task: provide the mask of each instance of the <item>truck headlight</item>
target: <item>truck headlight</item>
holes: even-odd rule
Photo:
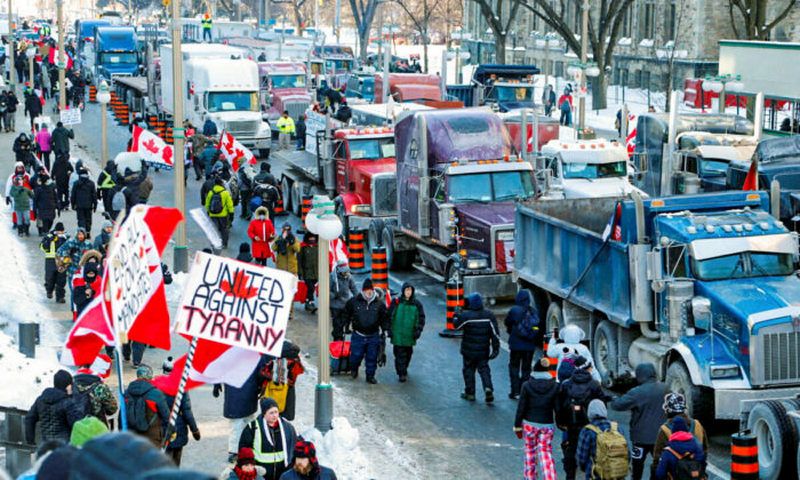
[[[368,204],[356,204],[351,206],[351,213],[356,214],[369,214],[371,211],[371,206]]]
[[[713,379],[732,378],[740,376],[740,369],[738,365],[721,365],[719,366],[711,366],[710,373],[711,378]]]
[[[470,270],[476,270],[488,268],[488,260],[485,258],[473,258],[467,260],[466,264],[466,268]]]

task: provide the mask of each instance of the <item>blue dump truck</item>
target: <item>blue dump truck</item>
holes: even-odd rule
[[[141,72],[137,44],[137,37],[135,29],[129,26],[108,26],[95,28],[94,55],[94,61],[91,72],[93,82],[99,83],[100,79],[110,80],[114,77],[123,76],[136,76]]]
[[[691,415],[703,418],[738,419],[748,401],[793,397],[800,393],[800,280],[795,269],[798,255],[797,237],[769,212],[766,192],[723,192],[650,199],[606,198],[519,202],[515,214],[515,269],[520,287],[531,290],[549,329],[575,323],[587,333],[597,368],[607,386],[631,376],[636,365],[650,361],[673,390],[686,394]]]

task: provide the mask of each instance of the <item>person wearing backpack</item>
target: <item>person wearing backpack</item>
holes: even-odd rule
[[[222,248],[227,249],[230,225],[230,218],[234,213],[234,208],[233,201],[230,194],[224,186],[224,181],[220,176],[216,176],[213,188],[208,192],[205,202],[205,208],[212,221],[216,225],[222,239]]]
[[[130,431],[146,437],[159,449],[162,445],[164,433],[169,420],[170,410],[167,404],[165,395],[152,383],[153,371],[149,366],[140,364],[136,371],[137,379],[130,383],[124,394],[127,424]]]
[[[708,453],[708,439],[705,430],[699,421],[695,419],[691,419],[686,413],[687,409],[685,397],[679,393],[669,393],[664,398],[663,409],[667,417],[667,421],[660,426],[657,432],[653,450],[653,462],[651,466],[651,476],[655,476],[656,469],[660,462],[660,458],[669,441],[674,429],[673,424],[676,418],[682,418],[696,440],[702,447],[703,454],[707,457]]]
[[[632,444],[631,454],[632,460],[632,480],[641,480],[647,455],[652,453],[655,442],[657,430],[652,427],[666,422],[666,416],[662,408],[664,396],[670,391],[665,383],[657,381],[655,366],[648,362],[636,366],[635,375],[639,385],[620,397],[610,402],[609,406],[612,410],[621,411],[631,411],[630,428],[630,437]]]
[[[580,432],[576,454],[577,462],[585,473],[586,480],[620,480],[627,477],[629,469],[629,451],[627,442],[617,423],[608,420],[606,407],[603,401],[599,399],[594,399],[589,403],[588,410],[589,423]]]
[[[74,391],[73,395],[79,408],[83,408],[84,414],[96,417],[108,427],[111,426],[109,421],[116,412],[118,408],[117,399],[112,393],[109,387],[102,381],[101,377],[92,372],[91,365],[84,365],[79,369],[74,377]]]
[[[572,126],[572,116],[573,100],[570,89],[565,88],[564,92],[559,98],[557,103],[560,110],[560,124],[564,126]]]
[[[407,282],[402,285],[400,296],[392,301],[389,309],[390,327],[387,333],[393,346],[396,372],[401,383],[407,382],[408,368],[413,353],[413,349],[421,335],[425,324],[425,314],[422,304],[415,296],[415,287]]]
[[[555,432],[555,413],[557,409],[558,391],[558,385],[549,372],[550,363],[548,359],[542,358],[535,363],[531,377],[521,386],[521,395],[517,407],[514,428],[517,437],[525,440],[525,458],[524,479],[529,480],[535,480],[539,471],[539,478],[546,480],[556,480],[557,477],[552,449],[552,443]]]
[[[532,296],[529,290],[523,289],[516,294],[515,304],[509,311],[504,322],[509,337],[508,342],[510,352],[509,357],[509,367],[510,389],[509,398],[515,400],[519,397],[522,383],[530,377],[532,362],[538,345],[542,345],[542,337],[539,330],[539,317],[536,309],[532,305]]]
[[[706,478],[706,455],[701,445],[690,432],[686,420],[679,416],[672,420],[672,432],[657,465],[654,478],[658,480],[700,480]]]
[[[559,408],[557,419],[559,428],[565,432],[561,447],[564,453],[563,464],[567,480],[574,480],[577,472],[576,453],[578,446],[579,436],[584,426],[589,423],[588,406],[592,400],[599,400],[606,401],[611,399],[603,392],[599,383],[591,377],[591,365],[586,358],[579,356],[574,362],[574,370],[570,378],[561,384],[559,395]]]

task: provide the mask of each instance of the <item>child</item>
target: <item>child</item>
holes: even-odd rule
[[[236,464],[232,468],[230,467],[225,471],[230,473],[226,476],[224,474],[222,478],[229,480],[255,480],[262,477],[266,472],[264,468],[256,465],[253,449],[244,447],[239,449]]]

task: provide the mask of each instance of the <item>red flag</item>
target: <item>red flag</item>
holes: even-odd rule
[[[51,46],[49,50],[48,56],[48,60],[50,64],[56,65],[58,61],[58,48]],[[65,55],[67,65],[66,66],[67,71],[73,69],[73,60],[67,51]]]
[[[157,166],[171,169],[174,165],[173,148],[156,135],[134,124],[132,132],[131,152],[135,152],[139,153],[144,161]]]
[[[340,260],[342,260],[349,263],[348,259],[349,257],[349,253],[347,247],[345,243],[341,238],[333,239],[329,244],[329,265],[331,272],[333,270]]]
[[[241,157],[246,158],[247,162],[252,165],[256,165],[257,161],[253,153],[238,141],[233,135],[228,132],[223,131],[220,137],[217,148],[220,152],[222,157],[226,159],[230,164],[234,171],[238,171],[239,164],[236,160]]]
[[[67,337],[60,359],[62,364],[74,366],[91,365],[98,356],[103,346],[111,346],[115,344],[115,337],[111,325],[109,312],[110,308],[109,302],[104,299],[104,295],[100,293],[86,306],[72,327]],[[104,291],[108,275],[104,273],[101,283],[100,292]]]
[[[742,189],[744,191],[754,191],[758,190],[758,162],[755,158],[751,161],[751,165],[748,172],[743,184]]]

